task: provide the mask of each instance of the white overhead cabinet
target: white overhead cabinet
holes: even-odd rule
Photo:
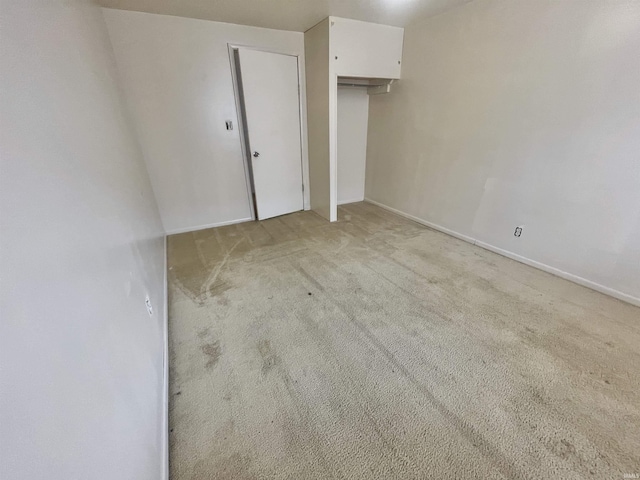
[[[335,74],[339,76],[390,79],[400,79],[404,29],[402,28],[371,23],[335,17],[329,17],[330,25],[330,46],[333,57],[332,67]]]
[[[338,144],[337,140],[338,128],[337,104],[338,100],[338,83],[365,87],[369,94],[386,93],[393,80],[400,79],[404,29],[335,17],[329,17],[305,33],[305,42],[309,159],[309,172],[311,209],[331,221],[337,221],[338,189]]]

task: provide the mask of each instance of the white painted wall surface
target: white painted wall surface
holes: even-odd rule
[[[327,219],[331,219],[331,200],[332,192],[330,156],[330,105],[329,36],[329,21],[326,19],[304,33],[306,72],[309,154],[309,174],[311,209]]]
[[[259,28],[177,17],[118,10],[104,9],[106,19],[128,105],[132,113],[166,231],[172,233],[249,220],[251,215],[246,183],[228,48],[228,43],[300,56],[300,66],[304,76],[304,37],[302,33]],[[303,175],[307,178],[306,111],[303,111]],[[230,132],[225,129],[225,120],[234,121],[234,129]],[[301,96],[305,98],[304,80],[301,86]]]
[[[164,234],[140,151],[125,113],[116,82],[115,63],[101,10],[87,2],[62,0],[13,0],[2,2],[0,78],[0,269],[2,273],[0,293],[0,477],[9,480],[127,479],[138,480],[163,478],[165,426],[163,422]],[[149,294],[155,314],[150,318],[143,301]]]
[[[338,184],[338,204],[358,202],[364,200],[368,117],[369,103],[369,96],[365,87],[338,87],[338,132],[337,136],[338,146],[337,174]]]
[[[330,36],[332,56],[331,64],[335,74],[341,76],[400,79],[403,44],[403,28],[331,16],[329,18],[331,23]]]
[[[366,197],[511,254],[574,275],[574,279],[631,301],[640,301],[640,57],[640,2],[634,1],[565,0],[561,2],[477,0],[444,14],[412,24],[405,29],[403,77],[390,94],[370,99]],[[525,225],[521,238],[512,235],[516,226]]]

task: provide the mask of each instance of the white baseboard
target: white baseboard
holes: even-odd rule
[[[162,456],[162,461],[161,476],[162,480],[169,480],[169,420],[168,416],[169,408],[169,359],[168,336],[168,267],[167,234],[164,237],[164,308],[163,331],[163,390],[162,413],[162,436],[161,440]]]
[[[411,215],[368,198],[364,198],[366,202],[373,204],[398,215],[407,218],[425,226],[429,227],[459,239],[472,244],[476,244],[476,240],[466,235],[454,231]]]
[[[464,241],[522,263],[591,289],[626,302],[636,306],[640,306],[640,298],[634,296],[605,286],[584,278],[534,260],[528,258],[481,241],[441,226],[406,213],[371,199],[365,197],[365,201],[396,214]]]
[[[183,228],[170,230],[166,231],[166,235],[171,235],[190,232],[212,228],[219,227],[241,223],[252,221],[251,217],[244,218],[228,221],[209,224]]]
[[[337,204],[340,205],[348,204],[352,203],[356,203],[364,201],[364,198],[360,198],[362,197],[358,198],[345,200],[338,200]]]

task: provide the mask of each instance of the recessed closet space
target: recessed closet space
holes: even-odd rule
[[[337,162],[337,201],[338,205],[362,201],[364,200],[368,118],[369,110],[369,97],[366,87],[340,82],[338,86],[337,97],[337,149],[338,153]]]
[[[337,205],[363,200],[365,192],[366,153],[369,95],[390,93],[394,81],[400,78],[404,29],[400,28],[335,17],[329,17],[305,32],[305,44],[308,122],[310,198],[311,209],[331,221],[337,221]]]

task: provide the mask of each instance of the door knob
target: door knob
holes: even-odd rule
[[[256,151],[253,152],[253,157],[257,158],[258,157],[260,156],[260,153]]]

